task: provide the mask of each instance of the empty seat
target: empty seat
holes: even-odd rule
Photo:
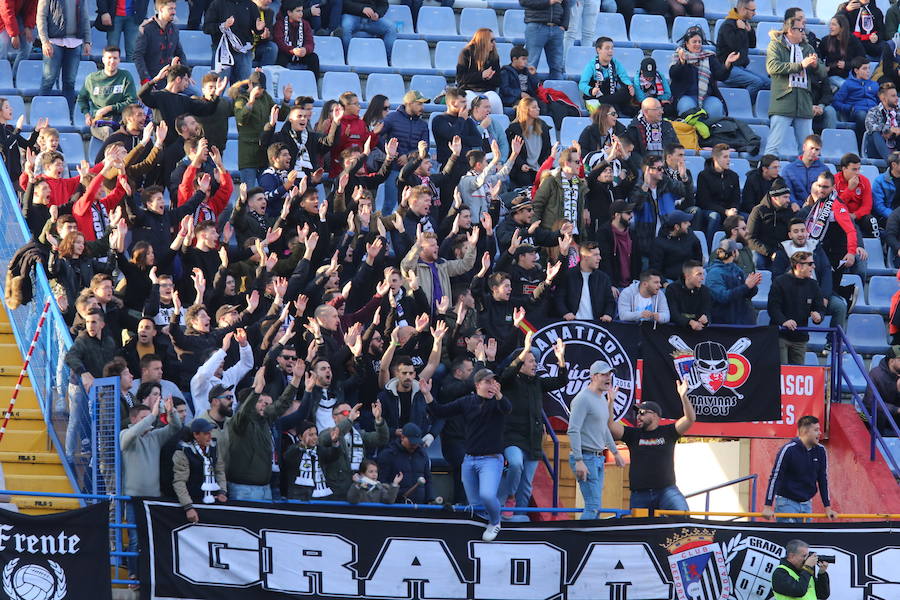
[[[765,51],[767,48],[770,41],[769,31],[778,31],[782,29],[783,24],[779,22],[760,22],[757,27],[756,34],[756,48]]]
[[[456,19],[452,8],[448,7],[423,6],[420,10],[418,16],[417,31],[420,35],[439,36],[453,36],[457,35],[456,26]]]
[[[565,62],[565,71],[568,76],[572,76],[579,77],[587,64],[595,60],[597,55],[595,49],[590,47],[576,46],[571,46],[567,52]],[[617,57],[619,51],[616,52]]]
[[[320,60],[321,66],[328,66],[331,70],[335,67],[346,67],[344,52],[340,38],[335,37],[315,36],[315,50]]]
[[[13,77],[10,63],[6,60],[2,60],[0,63],[0,93],[7,94],[18,93],[17,88],[13,87]]]
[[[842,392],[848,392],[852,391],[858,393],[865,391],[867,385],[866,380],[860,369],[859,365],[849,353],[844,353],[842,359],[843,375],[840,380]]]
[[[796,7],[801,9],[807,17],[808,20],[814,13],[811,0],[776,0],[774,12],[774,16],[783,16],[787,9]],[[768,6],[769,2],[764,2],[759,5],[762,6]],[[831,15],[819,18],[830,19]]]
[[[508,42],[497,42],[496,47],[501,65],[507,64],[510,60],[510,53],[514,45]]]
[[[440,41],[435,45],[434,60],[434,64],[436,69],[452,71],[455,73],[459,55],[462,49],[465,45],[465,42],[445,41]],[[421,13],[420,15],[420,25],[421,23]]]
[[[551,116],[541,115],[540,119],[541,118],[544,122],[548,128],[550,133],[551,143],[555,143],[558,141],[557,132],[554,126]],[[491,114],[492,118],[496,115],[492,115]]]
[[[754,119],[753,110],[749,93],[745,88],[720,88],[720,92],[725,100],[729,117],[740,119]]]
[[[862,164],[860,170],[861,174],[868,178],[871,184],[873,183],[880,173],[880,172],[877,166],[869,164]]]
[[[237,144],[231,143],[232,144],[227,144],[222,156],[223,162],[227,170],[232,173],[238,171],[237,153],[238,155]]]
[[[589,117],[573,117],[564,117],[561,126],[559,136],[563,144],[568,144],[573,140],[578,140],[583,130],[589,125],[591,121]]]
[[[705,157],[694,155],[685,156],[685,163],[686,167],[691,173],[695,181],[699,173],[703,171],[705,164]]]
[[[836,162],[846,153],[858,153],[858,148],[856,136],[854,130],[840,129],[824,129],[821,134],[823,147],[821,152],[822,160],[832,160]]]
[[[137,89],[139,89],[141,85],[141,80],[136,65],[132,62],[121,62],[119,66],[120,70],[126,71],[131,74],[134,83]],[[76,91],[80,88],[76,87]],[[199,79],[197,81],[199,84]]]
[[[767,58],[763,55],[751,54],[748,55],[749,61],[748,69],[753,72],[765,78],[769,78],[765,63]]]
[[[36,96],[32,101],[30,109],[31,117],[31,122],[36,123],[39,117],[45,117],[49,119],[50,126],[63,130],[67,128],[71,129],[72,123],[68,103],[64,97],[60,96]]]
[[[757,118],[768,120],[768,111],[771,94],[771,90],[761,90],[757,96],[755,106],[755,114]]]
[[[283,97],[283,90],[286,85],[291,85],[293,93],[293,98],[303,95],[312,97],[314,100],[318,98],[318,91],[316,79],[312,71],[302,70],[282,69],[274,71],[272,77],[267,77],[267,86],[271,78],[273,88],[272,92],[273,98],[277,100]]]
[[[668,73],[674,51],[669,49],[656,49],[652,51],[651,56],[657,64],[657,69],[668,78]],[[636,73],[629,73],[630,76],[634,77]]]
[[[758,270],[762,277],[760,282],[757,287],[759,291],[752,299],[752,303],[755,308],[765,308],[767,305],[768,294],[771,288],[772,276],[771,271],[765,270]]]
[[[524,38],[525,29],[524,14],[524,10],[511,9],[505,11],[503,18],[502,35],[506,38],[513,38],[517,39]],[[500,55],[502,65],[508,56]]]
[[[355,68],[387,68],[388,66],[386,50],[382,39],[378,38],[364,38],[355,37],[350,40],[347,55],[347,64]]]
[[[500,36],[500,30],[496,12],[491,8],[481,8],[467,7],[462,9],[460,16],[459,27],[459,34],[466,37],[471,37],[479,28],[488,28],[492,30],[496,36]],[[501,64],[506,61],[501,57]]]
[[[394,26],[398,34],[414,34],[414,30],[411,12],[409,6],[401,4],[390,4],[387,11],[382,19]]]
[[[580,110],[584,111],[585,107],[583,102],[581,93],[578,87],[578,84],[570,80],[544,80],[543,85],[548,88],[556,89],[563,92],[578,106]],[[563,137],[563,141],[567,143],[570,139]]]
[[[732,155],[730,169],[736,172],[742,177],[749,171],[751,167],[750,162],[746,159],[741,158],[737,158]]]
[[[322,98],[327,99],[336,99],[343,93],[347,91],[353,91],[358,97],[362,97],[360,82],[358,75],[356,73],[338,72],[326,72],[322,79]]]
[[[757,319],[757,325],[764,326],[770,324],[770,319],[768,311],[765,309],[763,309],[758,312]]]
[[[713,28],[712,35],[712,42],[714,43],[718,40],[718,36],[721,26],[726,22],[724,18],[717,19]]]
[[[96,64],[90,61],[80,61],[78,67],[76,74],[75,90],[79,91],[83,86],[87,76],[91,73],[97,71]],[[135,80],[135,85],[139,88],[141,84],[139,80]]]
[[[731,4],[730,0],[705,0],[705,15],[710,18],[723,19],[731,11]]]
[[[673,42],[677,45],[680,39],[689,28],[695,26],[699,26],[703,32],[704,40],[708,42],[715,42],[711,38],[708,22],[705,18],[695,17],[677,16],[674,20],[672,25],[671,38]]]
[[[849,341],[857,351],[867,355],[884,351],[887,344],[887,333],[883,319],[880,315],[870,314],[854,314],[848,316],[847,334]]]
[[[406,70],[428,70],[432,69],[430,49],[426,41],[422,40],[395,40],[391,56],[392,66]]]
[[[885,315],[889,313],[892,296],[898,289],[898,283],[896,277],[890,276],[872,276],[868,282],[867,295],[867,305],[874,311]],[[870,253],[870,260],[873,255]]]
[[[630,41],[643,46],[654,46],[667,45],[670,43],[667,25],[664,17],[660,15],[644,14],[634,14],[631,19],[630,32]]]
[[[16,87],[20,90],[22,94],[30,96],[40,93],[43,64],[42,60],[24,60],[19,65],[16,75]],[[53,87],[55,89],[60,89],[58,80]]]
[[[443,93],[447,86],[446,78],[440,75],[414,75],[411,79],[409,89],[417,91],[427,98],[432,99]]]
[[[644,57],[643,51],[639,48],[622,48],[616,50],[615,55],[629,76],[634,76],[638,71],[640,67],[640,64]]]
[[[379,73],[368,75],[366,86],[366,101],[371,101],[372,97],[378,94],[382,94],[388,97],[390,103],[394,105],[402,103],[402,99],[406,91],[404,82],[402,76],[394,73],[389,74]]]
[[[703,265],[707,264],[709,261],[709,249],[707,240],[703,231],[693,231],[693,234],[698,238],[702,252],[703,256]]]
[[[867,269],[867,274],[870,276],[887,275],[894,276],[897,270],[888,266],[885,261],[885,254],[880,239],[874,238],[863,238],[864,246],[868,254]]]
[[[625,21],[623,15],[616,13],[598,12],[595,31],[599,34],[612,38],[618,44],[624,41],[628,40]]]
[[[201,31],[185,30],[179,31],[179,38],[189,65],[203,64],[207,65],[211,65],[213,60],[212,43],[210,36]]]
[[[65,158],[66,164],[77,164],[86,159],[85,155],[84,142],[80,133],[68,132],[66,133],[60,133],[60,142],[59,147]]]
[[[712,251],[719,247],[720,242],[725,238],[725,232],[720,230],[715,232],[713,236],[711,246],[710,245]]]

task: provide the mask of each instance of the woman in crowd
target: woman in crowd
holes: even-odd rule
[[[672,58],[669,74],[672,85],[672,96],[678,99],[675,112],[681,114],[699,106],[705,109],[710,118],[718,118],[726,115],[724,100],[718,89],[717,81],[724,81],[729,77],[731,65],[741,57],[736,51],[729,54],[724,65],[719,60],[714,52],[703,49],[703,31],[697,26],[689,28]]]
[[[506,130],[507,141],[511,142],[516,136],[520,136],[525,142],[525,151],[520,153],[516,158],[510,177],[511,187],[525,187],[533,185],[535,176],[541,165],[550,153],[551,143],[549,129],[540,117],[539,105],[535,99],[531,98],[521,99],[517,106],[515,119]]]
[[[487,97],[483,95],[478,95],[471,100],[470,107],[470,117],[475,123],[478,130],[482,136],[482,145],[481,150],[487,153],[491,152],[491,143],[496,140],[501,150],[501,162],[505,162],[509,154],[509,143],[503,130],[497,119],[491,116],[491,106]]]
[[[583,155],[603,149],[611,145],[613,136],[624,136],[627,128],[618,121],[618,112],[612,105],[602,104],[591,114],[591,124],[585,127],[579,137],[579,142]]]
[[[369,99],[369,105],[362,118],[370,131],[374,129],[378,124],[383,123],[385,117],[391,109],[389,98],[382,94],[376,94]]]
[[[84,255],[85,245],[85,235],[78,231],[69,232],[65,237],[51,253],[48,265],[48,275],[62,290],[67,300],[67,308],[61,308],[69,323],[74,316],[75,301],[82,289],[90,287],[92,277],[98,273],[112,273],[115,265],[114,259],[104,262]]]
[[[849,65],[851,60],[858,56],[865,56],[865,51],[858,38],[852,35],[846,17],[839,14],[831,18],[829,26],[829,34],[821,39],[818,48],[818,56],[828,66],[828,79],[833,89],[837,91],[849,75]]]
[[[502,100],[497,92],[500,85],[500,64],[493,32],[488,28],[482,28],[477,30],[469,42],[460,52],[456,69],[456,82],[458,88],[466,93],[466,101],[470,102],[477,94],[483,94],[489,99],[492,113],[503,113]]]

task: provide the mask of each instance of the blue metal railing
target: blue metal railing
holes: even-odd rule
[[[705,505],[704,512],[710,512],[710,496],[711,492],[734,485],[738,485],[746,481],[751,481],[750,502],[750,512],[756,512],[757,500],[756,502],[758,479],[758,474],[753,474],[728,481],[705,489],[690,493],[685,495],[685,499],[705,494]],[[737,517],[729,520],[735,520],[741,517]]]
[[[542,416],[546,430],[549,434],[553,443],[554,450],[552,466],[546,454],[542,450],[542,462],[550,474],[553,485],[552,497],[553,507],[555,508],[559,506],[559,484],[560,462],[559,440],[545,411],[542,409]]]

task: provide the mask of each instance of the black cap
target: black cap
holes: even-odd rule
[[[204,433],[209,432],[216,428],[216,426],[208,420],[200,418],[192,420],[190,428],[192,433]]]
[[[496,375],[491,369],[483,368],[476,372],[474,376],[474,382],[477,383],[489,379],[496,379]]]
[[[211,387],[208,397],[208,399],[211,403],[212,399],[225,396],[227,392],[230,392],[235,386],[224,386],[220,384],[217,384]]]
[[[460,337],[470,337],[477,334],[483,334],[483,330],[476,326],[470,326],[463,328],[460,332]]]
[[[410,444],[418,446],[422,444],[422,432],[420,427],[414,423],[410,422],[405,424],[402,429],[402,435],[407,438]]]
[[[636,205],[622,200],[619,200],[612,203],[610,207],[610,214],[633,212]]]
[[[537,248],[530,244],[520,244],[516,249],[515,254],[515,258],[525,254],[537,252]]]
[[[886,354],[887,359],[891,359],[900,358],[900,345],[893,345],[889,347],[889,348]]]
[[[780,196],[791,193],[784,179],[779,176],[774,179],[770,188],[769,195],[773,197],[776,196]]]
[[[657,70],[657,66],[655,60],[651,57],[645,57],[640,64],[640,73],[647,77],[655,76]]]
[[[638,404],[635,407],[637,411],[644,410],[654,412],[658,416],[662,417],[662,411],[660,406],[658,403],[651,401],[646,401]]]

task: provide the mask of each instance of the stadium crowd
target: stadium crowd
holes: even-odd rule
[[[384,19],[385,0],[283,1],[276,13],[268,0],[194,0],[186,26],[210,33],[217,69],[194,81],[179,39],[174,0],[156,0],[149,18],[147,0],[99,1],[96,16],[70,0],[1,0],[0,48],[17,50],[14,67],[39,43],[44,59],[43,95],[57,86],[101,147],[71,178],[55,124],[40,119],[28,134],[8,99],[0,99],[0,146],[33,239],[26,249],[47,266],[58,306],[71,326],[68,456],[90,452],[83,392],[99,377],[120,377],[125,495],[176,497],[195,522],[194,503],[281,498],[423,503],[435,501],[428,450],[437,441],[454,477],[454,501],[484,504],[490,517],[485,539],[495,539],[504,503],[527,506],[543,440],[542,393],[566,383],[565,345],[554,346],[558,377],[541,377],[531,346],[532,332],[553,320],[652,321],[701,330],[711,324],[756,324],[752,298],[760,291],[763,269],[774,273],[767,301],[770,321],[781,326],[782,362],[803,363],[808,335],[796,328],[827,317],[842,325],[860,290],[840,283],[845,272],[867,277],[863,237],[880,235],[895,267],[900,256],[900,174],[896,6],[884,17],[872,1],[851,0],[830,20],[830,35],[815,41],[799,8],[786,11],[783,28],[770,34],[765,77],[749,69],[748,50],[756,47],[754,0],[737,0],[712,49],[701,28],[688,28],[668,66],[647,57],[632,74],[616,58],[615,41],[594,29],[597,11],[704,16],[701,0],[523,0],[526,43],[501,58],[491,29],[479,29],[459,55],[455,83],[439,99],[447,109],[428,122],[423,106],[433,100],[411,89],[395,109],[384,95],[372,96],[365,111],[354,91],[326,100],[314,122],[314,93],[286,85],[274,99],[261,64],[320,72],[313,34],[340,36],[345,48],[356,34],[382,37],[389,52],[396,32]],[[714,145],[701,173],[691,173],[671,118],[703,108],[711,119],[728,115],[724,87],[746,87],[752,96],[771,88],[769,142],[742,183],[727,144]],[[553,104],[535,67],[546,52],[551,79],[562,78],[564,49],[576,42],[597,49],[577,84],[592,120],[578,138],[553,145],[546,116]],[[833,174],[822,160],[820,131],[840,119],[853,122],[867,157],[887,159],[887,169],[872,182],[860,172],[863,157],[849,148]],[[108,33],[101,65],[77,91],[74,84],[81,55],[89,55],[92,26]],[[572,472],[588,478],[583,455],[616,449],[608,432],[573,449]],[[230,118],[237,123],[237,169],[229,171],[223,160]],[[791,125],[802,154],[783,164],[778,154]],[[592,391],[599,397],[610,387],[609,367],[591,368]],[[884,377],[896,382],[900,359],[885,359]],[[119,66],[124,57],[135,63],[140,81]],[[506,111],[514,116],[505,131],[496,116]],[[689,426],[686,422],[667,434],[673,441]],[[606,424],[606,409],[586,418]],[[880,60],[877,80],[868,60]],[[421,0],[408,0],[415,18]]]

